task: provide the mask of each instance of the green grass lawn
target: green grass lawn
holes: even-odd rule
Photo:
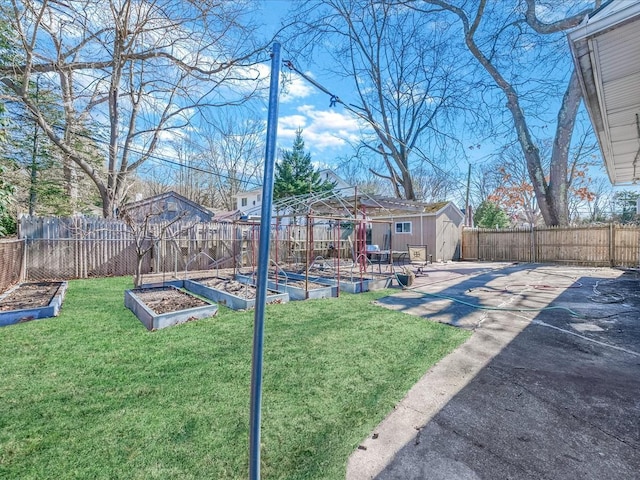
[[[253,312],[236,312],[221,308],[217,316],[150,333],[124,305],[122,292],[131,286],[130,278],[71,281],[60,317],[0,328],[0,479],[127,478],[233,479],[247,477],[249,404]],[[391,292],[387,291],[268,306],[265,331],[262,443],[262,476],[266,479],[344,479],[347,457],[430,367],[468,337],[468,332],[374,306],[371,301]]]

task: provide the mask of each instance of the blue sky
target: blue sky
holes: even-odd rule
[[[283,66],[280,72],[285,81],[281,85],[279,105],[278,144],[280,148],[290,148],[298,128],[302,128],[306,147],[311,154],[313,160],[318,166],[329,167],[335,164],[335,158],[349,156],[352,152],[349,142],[357,143],[362,125],[355,116],[339,104],[330,108],[330,98],[294,72]],[[290,60],[298,68],[344,100],[349,101],[348,92],[343,91],[331,76],[323,76],[322,57],[315,58],[313,63],[305,59],[294,58],[287,50],[286,43],[282,48],[282,60]],[[288,0],[263,0],[263,19],[268,35],[278,29],[280,19],[286,15],[288,10],[295,2]]]
[[[290,148],[297,129],[302,127],[306,148],[311,154],[314,162],[323,167],[330,167],[336,164],[336,159],[350,157],[354,150],[350,144],[357,144],[362,128],[366,128],[365,124],[340,104],[330,108],[330,98],[307,81],[283,66],[280,74],[286,79],[280,93],[278,135],[278,148]],[[358,100],[343,83],[326,73],[323,62],[327,61],[320,54],[313,59],[303,58],[294,58],[287,50],[285,43],[282,47],[282,59],[292,61],[296,67],[315,80],[348,104],[359,104]],[[467,147],[464,153],[467,157],[457,159],[457,167],[466,175],[468,163],[476,164],[488,160],[499,147],[470,136],[461,125],[459,137],[467,137],[461,140]],[[265,24],[265,36],[277,31],[281,19],[285,18],[289,9],[295,7],[295,0],[261,0],[262,12],[262,20]]]
[[[333,108],[329,106],[330,100],[328,96],[300,77],[282,66],[282,74],[285,78],[285,88],[281,91],[279,109],[278,148],[290,148],[297,129],[302,128],[306,147],[316,165],[323,168],[335,166],[340,158],[349,158],[354,151],[348,142],[357,143],[363,124],[354,115],[339,104]],[[282,45],[282,60],[292,60],[296,67],[313,78],[347,103],[359,103],[341,84],[323,71],[323,58],[306,59],[292,58],[287,50],[287,45]],[[470,137],[463,140],[466,147],[464,152],[465,158],[456,158],[458,178],[466,178],[466,171],[469,163],[474,166],[490,161],[503,145],[503,138],[494,142],[490,139],[482,141]],[[289,0],[262,0],[263,14],[262,19],[265,23],[266,35],[276,30],[280,20],[296,2]],[[593,177],[607,177],[598,151],[597,165],[590,172]],[[557,108],[549,105],[550,115],[557,115]],[[627,186],[616,188],[629,189],[640,188]],[[469,134],[461,129],[460,136]]]

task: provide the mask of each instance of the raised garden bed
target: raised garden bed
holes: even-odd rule
[[[238,281],[225,278],[211,277],[209,278],[200,278],[196,280],[184,280],[184,288],[206,298],[208,298],[235,310],[245,310],[255,308],[256,289],[253,285],[242,283]],[[289,294],[272,290],[267,292],[266,303],[268,304],[285,303],[289,301]]]
[[[337,286],[342,291],[350,293],[359,293],[369,291],[381,290],[390,287],[393,279],[389,276],[365,274],[361,280],[357,275],[349,275],[341,274],[339,283],[332,274],[326,271],[320,274],[313,272],[313,274],[310,273],[308,279],[311,281],[326,285]],[[305,280],[305,274],[291,273],[287,272],[287,278],[294,280]]]
[[[201,299],[172,285],[145,287],[125,291],[125,306],[131,310],[148,330],[155,330],[183,323],[191,320],[212,317],[217,313],[218,306]]]
[[[0,326],[4,326],[33,320],[54,317],[58,315],[63,302],[67,286],[67,282],[35,282],[31,283],[24,283],[17,285],[0,296]]]
[[[329,285],[310,281],[307,283],[303,280],[287,278],[279,275],[277,284],[274,278],[268,278],[268,287],[269,289],[289,294],[290,300],[298,300],[337,297],[338,293],[338,286]],[[255,278],[250,275],[243,275],[237,274],[236,280],[242,283],[255,285]]]

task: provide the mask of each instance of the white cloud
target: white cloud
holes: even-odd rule
[[[362,126],[356,117],[348,111],[328,110],[318,110],[312,105],[302,105],[297,108],[297,114],[280,117],[279,122],[278,136],[279,144],[285,148],[290,148],[297,129],[302,128],[306,149],[313,153],[335,154],[337,150],[347,147],[349,143],[356,143],[361,137]]]
[[[282,94],[279,102],[286,103],[302,98],[306,98],[314,93],[314,89],[305,79],[293,72],[289,73],[285,71],[283,74],[286,80],[285,85],[282,90]],[[307,71],[307,75],[312,76]]]
[[[287,116],[279,117],[279,128],[286,129],[292,129],[294,130],[298,128],[305,128],[307,123],[307,117],[303,115],[291,115]]]

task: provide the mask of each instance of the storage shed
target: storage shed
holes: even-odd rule
[[[130,214],[132,218],[138,221],[143,221],[146,216],[153,215],[152,221],[154,222],[174,220],[178,215],[183,215],[183,221],[211,222],[215,214],[206,208],[173,191],[172,191],[137,201],[129,203],[123,206],[122,212],[126,211]]]
[[[460,242],[464,219],[464,213],[451,202],[424,203],[397,199],[386,199],[376,198],[377,202],[384,205],[385,209],[369,213],[368,217],[372,219],[370,239],[367,243],[378,245],[381,250],[407,251],[407,245],[427,245],[427,253],[432,256],[433,261],[460,260]]]

